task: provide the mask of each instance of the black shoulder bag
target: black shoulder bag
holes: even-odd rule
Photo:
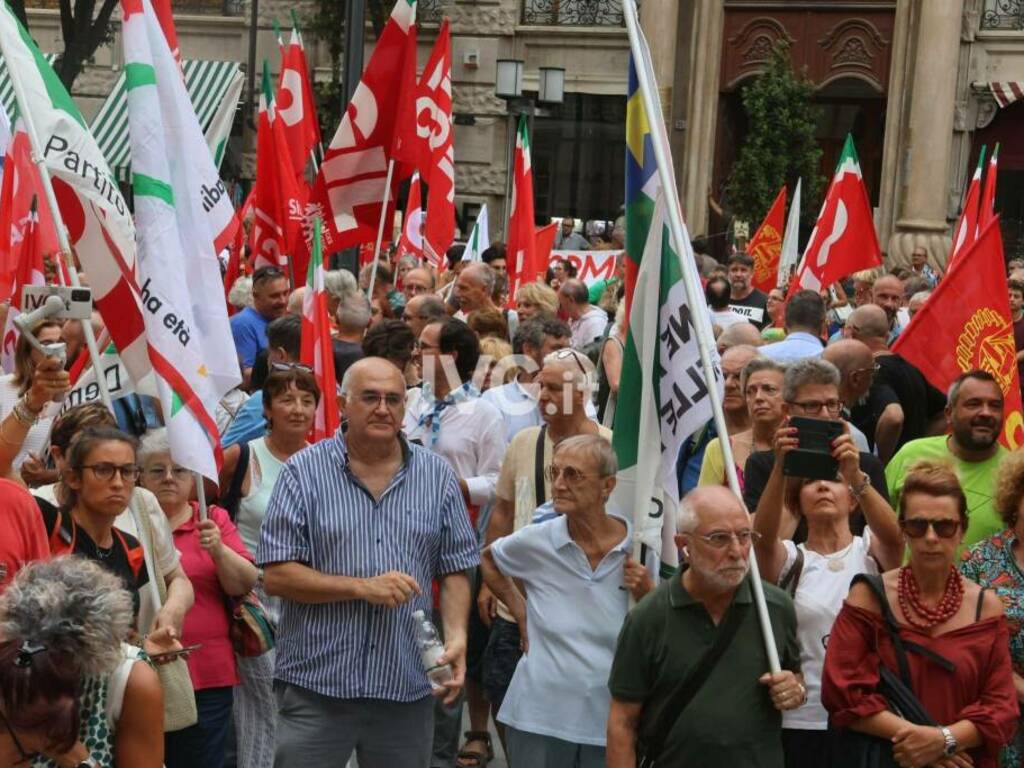
[[[535,491],[535,504],[538,508],[546,502],[546,495],[544,478],[545,470],[544,458],[545,452],[545,441],[547,424],[541,426],[536,442],[535,455],[535,471],[534,475]]]
[[[715,641],[702,656],[667,699],[660,715],[649,730],[651,737],[646,740],[637,737],[636,756],[637,768],[657,768],[657,762],[663,750],[665,739],[681,718],[685,710],[705,683],[718,662],[733,640],[746,614],[749,604],[745,603],[740,604],[734,603],[730,608],[717,634]]]
[[[915,652],[949,672],[955,671],[955,664],[944,657],[917,643],[902,638],[899,633],[899,626],[888,602],[882,577],[878,575],[861,574],[854,577],[851,585],[861,582],[868,586],[878,599],[889,636],[893,643],[898,667],[898,674],[889,669],[884,663],[880,663],[877,691],[883,695],[893,713],[914,724],[938,727],[938,723],[918,699],[912,688],[907,652]],[[834,751],[833,768],[896,768],[892,745],[888,740],[845,729],[835,729],[836,747]]]

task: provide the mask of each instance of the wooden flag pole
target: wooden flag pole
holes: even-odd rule
[[[372,304],[373,291],[376,279],[376,273],[379,262],[384,228],[387,217],[387,212],[394,169],[394,159],[389,159],[385,188],[382,205],[382,209],[379,221],[378,231],[376,237],[374,252],[374,257],[367,292],[367,298]]]
[[[683,222],[670,153],[664,131],[664,119],[658,99],[654,97],[656,85],[647,46],[639,27],[635,0],[627,0],[622,4],[640,91],[650,127],[652,143],[661,184],[666,198],[669,229],[681,258],[688,258],[689,242]],[[778,673],[781,668],[755,554],[752,547],[749,555],[750,581],[771,672]],[[729,487],[742,505],[742,497],[729,440],[722,438],[721,444]],[[714,421],[720,437],[728,435],[720,393],[713,382],[708,382],[707,390],[712,407]],[[700,322],[693,325],[696,334],[702,367],[706,374],[714,370],[712,351],[713,340],[704,336]],[[688,305],[696,309],[704,303],[703,293],[693,284],[688,269],[682,269]]]

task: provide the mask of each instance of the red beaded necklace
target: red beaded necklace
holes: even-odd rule
[[[958,571],[951,565],[943,596],[934,609],[922,603],[918,582],[909,566],[900,567],[898,578],[898,598],[901,609],[906,619],[914,626],[920,629],[929,629],[947,621],[958,612],[962,604],[964,591],[961,577]]]

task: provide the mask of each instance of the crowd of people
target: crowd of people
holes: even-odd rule
[[[751,257],[736,252],[725,265],[697,256],[721,361],[726,435],[709,422],[685,441],[676,464],[679,496],[674,540],[682,566],[659,579],[634,557],[633,512],[611,502],[619,463],[611,444],[617,399],[627,347],[622,258],[608,279],[586,285],[569,260],[556,259],[544,278],[508,296],[507,253],[497,244],[470,262],[455,245],[439,269],[410,257],[326,275],[338,392],[321,392],[312,371],[300,362],[302,294],[277,267],[260,268],[233,287],[231,325],[244,382],[217,409],[224,458],[218,483],[203,482],[174,462],[156,402],[138,394],[114,414],[97,403],[61,404],[71,382],[62,362],[19,343],[14,373],[0,378],[0,567],[0,765],[202,768],[344,766],[354,754],[361,768],[485,768],[501,745],[512,768],[633,768],[637,766],[865,766],[1019,768],[1024,762],[1019,703],[1024,697],[1024,458],[1001,447],[1005,395],[989,372],[971,369],[941,393],[890,346],[942,277],[918,248],[908,270],[857,274],[825,293],[756,290]],[[319,401],[337,396],[344,422],[336,436],[308,444]],[[829,436],[819,456],[831,470],[800,474],[809,424]],[[1018,344],[1024,343],[1024,277],[1011,262],[1009,284]],[[427,671],[419,644],[423,613],[438,629],[444,650]],[[82,328],[47,321],[35,333],[71,344]],[[584,239],[568,225],[558,235],[567,248]],[[726,461],[734,462],[742,496],[730,490]],[[772,672],[765,640],[772,637],[781,669]],[[764,600],[749,574],[756,555]]]

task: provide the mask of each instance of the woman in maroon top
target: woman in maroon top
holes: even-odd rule
[[[1001,747],[1014,736],[1018,713],[1008,649],[1008,630],[997,595],[961,577],[953,564],[967,524],[966,499],[952,470],[943,464],[918,462],[907,473],[898,516],[910,554],[908,565],[883,574],[885,595],[907,649],[911,685],[916,697],[939,726],[919,726],[890,711],[886,698],[878,691],[880,663],[897,673],[899,668],[894,647],[883,617],[883,608],[872,589],[862,581],[855,582],[829,636],[822,683],[822,698],[833,728],[853,730],[892,742],[895,761],[905,768],[926,766],[996,768]],[[914,650],[913,643],[955,664],[952,671]]]

